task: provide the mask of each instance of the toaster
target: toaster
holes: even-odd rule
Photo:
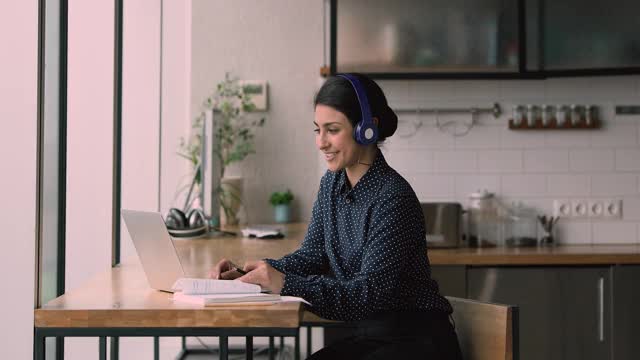
[[[462,215],[463,211],[460,203],[450,202],[426,202],[421,204],[425,222],[427,247],[431,248],[452,247],[459,247],[461,243],[462,223]]]

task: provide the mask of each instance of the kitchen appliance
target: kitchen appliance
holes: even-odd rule
[[[503,233],[503,223],[499,208],[501,207],[494,195],[486,190],[479,190],[469,195],[468,214],[468,245],[471,247],[490,247],[501,246],[504,244]]]
[[[505,245],[511,247],[538,246],[538,217],[535,209],[527,207],[521,202],[518,202],[513,204],[509,210],[508,215],[504,224],[504,229]]]
[[[462,214],[463,211],[460,203],[448,202],[429,202],[425,203],[421,203],[425,221],[427,247],[431,248],[452,247],[459,247],[461,242]]]

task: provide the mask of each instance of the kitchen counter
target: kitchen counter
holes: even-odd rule
[[[640,245],[561,245],[550,247],[494,248],[467,248],[445,249],[429,249],[428,254],[432,265],[573,265],[640,264]]]
[[[583,265],[626,264],[640,264],[640,244],[628,245],[564,245],[549,247],[496,248],[474,248],[428,249],[429,258],[432,265]],[[196,240],[200,247],[208,248],[195,252],[192,247],[191,252],[197,254],[220,254],[238,261],[257,259],[268,257],[280,257],[297,249],[302,242],[307,228],[306,222],[281,225],[286,237],[282,239],[259,240],[237,237],[225,237],[223,241],[212,239]],[[238,227],[225,227],[226,230],[238,231]],[[177,248],[180,249],[180,240],[176,240]],[[242,242],[242,246],[237,246],[238,239]],[[210,261],[213,263],[214,259],[206,259]]]

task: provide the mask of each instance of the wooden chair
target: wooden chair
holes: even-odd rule
[[[519,360],[518,345],[518,306],[504,305],[452,297],[447,297],[454,309],[453,318],[464,360]],[[301,325],[307,327],[307,349],[311,348],[311,327],[340,327],[345,325],[341,322],[323,319],[312,313],[304,311]],[[307,356],[311,355],[308,351]]]
[[[464,360],[519,360],[518,343],[518,306],[496,304],[452,297],[447,297],[454,309],[453,318]]]

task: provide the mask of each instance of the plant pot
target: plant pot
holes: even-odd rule
[[[221,179],[221,187],[219,197],[221,208],[220,215],[221,213],[221,224],[228,225],[234,225],[238,224],[238,213],[242,204],[243,181],[243,177],[225,177]]]
[[[290,222],[290,212],[291,214],[290,208],[291,208],[289,204],[284,204],[280,205],[275,205],[274,208],[275,222],[278,223],[285,223]]]

